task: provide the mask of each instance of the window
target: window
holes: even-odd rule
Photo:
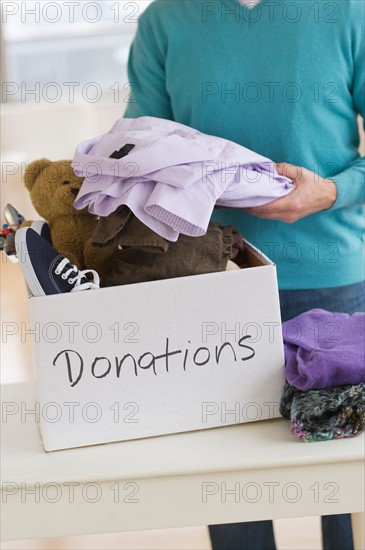
[[[116,94],[128,88],[128,80],[126,67],[129,49],[136,30],[138,18],[152,0],[102,0],[98,1],[76,0],[36,1],[18,0],[2,2],[2,20],[4,59],[2,101],[41,102],[54,103],[63,100],[71,103],[75,97],[81,97],[89,102],[97,101],[97,96],[106,91]]]

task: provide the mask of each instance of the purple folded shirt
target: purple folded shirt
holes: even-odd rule
[[[351,316],[345,313],[334,313],[319,309],[313,309],[283,323],[283,334],[285,354],[285,377],[290,384],[301,390],[308,390],[314,388],[325,388],[340,385],[365,383],[365,313],[356,313]]]
[[[179,123],[154,117],[140,117],[136,119],[120,118],[108,133],[80,144],[77,148],[72,165],[76,175],[86,178],[74,203],[76,209],[88,208],[91,213],[101,216],[108,216],[123,204],[127,205],[141,222],[166,239],[176,241],[180,233],[194,237],[205,235],[215,205],[240,208],[262,205],[288,194],[293,188],[291,180],[278,174],[272,161],[246,148],[225,139],[205,134]],[[122,158],[110,157],[121,150],[128,151]]]

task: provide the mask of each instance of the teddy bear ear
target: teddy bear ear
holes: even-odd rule
[[[45,167],[51,164],[51,160],[44,158],[39,160],[34,161],[28,165],[24,175],[24,182],[26,187],[30,192],[39,174],[43,171]]]

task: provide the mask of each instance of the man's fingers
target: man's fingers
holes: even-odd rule
[[[278,213],[289,211],[293,208],[293,198],[292,194],[294,190],[292,190],[289,194],[283,197],[274,200],[268,203],[261,206],[249,207],[243,210],[256,215],[261,214],[265,215],[266,214],[272,214],[274,215]]]
[[[301,167],[286,163],[279,163],[275,165],[275,167],[279,175],[282,175],[294,181],[296,180],[300,180],[302,176],[303,168]]]
[[[249,209],[242,209],[252,215],[254,215],[259,218],[262,219],[270,220],[279,221],[287,223],[292,223],[298,220],[301,216],[296,215],[291,212],[269,213],[262,213],[251,211],[250,213]]]

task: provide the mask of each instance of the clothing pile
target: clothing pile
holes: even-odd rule
[[[293,187],[292,181],[276,173],[274,162],[231,141],[205,134],[182,124],[154,117],[141,117],[136,119],[119,119],[108,134],[79,144],[72,165],[76,175],[86,178],[73,204],[77,210],[88,207],[90,212],[102,216],[108,216],[123,204],[128,206],[142,223],[167,240],[176,241],[180,233],[192,237],[205,235],[215,205],[239,208],[263,205],[289,193]]]
[[[154,117],[142,117],[135,119],[120,118],[108,133],[80,144],[71,165],[77,175],[85,178],[74,204],[76,209],[88,208],[90,212],[101,217],[91,240],[96,247],[118,246],[121,250],[113,255],[110,271],[103,281],[103,286],[117,285],[212,272],[245,266],[243,239],[232,226],[222,227],[210,221],[215,205],[240,208],[265,204],[290,192],[293,186],[290,180],[277,174],[272,161],[233,142],[205,134],[182,124]],[[229,264],[232,259],[236,265]]]
[[[35,296],[94,289],[104,286],[118,285],[221,271],[246,267],[243,239],[231,225],[223,227],[210,221],[215,205],[245,207],[265,204],[289,193],[293,187],[292,181],[278,174],[272,161],[231,141],[205,134],[182,124],[159,118],[146,116],[135,119],[120,118],[108,133],[82,143],[77,148],[72,164],[73,172],[84,179],[74,204],[76,209],[87,209],[100,217],[92,237],[92,245],[101,248],[113,247],[107,275],[99,274],[88,266],[81,271],[53,246],[50,229],[45,222],[34,222],[30,228],[21,228],[15,237],[16,249],[22,251],[20,265],[31,293]]]
[[[312,309],[283,324],[283,332],[285,355],[285,377],[287,382],[283,390],[280,406],[281,415],[291,420],[291,428],[293,435],[303,441],[315,441],[351,437],[360,433],[365,427],[365,313],[357,313],[350,315],[343,313],[333,313],[320,309]]]
[[[114,286],[170,278],[209,273],[241,268],[245,266],[245,255],[243,239],[233,226],[220,227],[218,223],[210,222],[206,234],[200,237],[192,237],[181,235],[177,242],[170,242],[154,232],[141,222],[126,205],[122,205],[115,212],[104,218],[100,218],[93,235],[93,245],[101,248],[117,246],[121,249],[113,254],[110,267],[104,278],[103,286]]]

